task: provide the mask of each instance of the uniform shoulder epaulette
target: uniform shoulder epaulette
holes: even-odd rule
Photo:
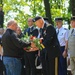
[[[51,24],[47,24],[47,27],[51,26]]]
[[[69,30],[66,28],[64,28],[64,30]]]

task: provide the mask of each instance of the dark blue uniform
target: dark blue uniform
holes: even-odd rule
[[[58,58],[60,55],[60,49],[59,44],[56,33],[55,28],[51,25],[48,26],[44,29],[43,30],[42,37],[43,35],[43,43],[42,43],[44,47],[42,51],[41,52],[42,68],[43,68],[43,75],[58,75]]]
[[[36,71],[35,60],[37,52],[38,51],[28,52],[25,51],[24,53],[25,63],[26,75],[36,75]],[[33,26],[25,30],[24,34],[26,34],[27,31],[28,35],[32,35],[37,37],[38,35],[38,30],[34,28],[36,27]]]
[[[58,27],[56,30],[58,34],[57,34],[60,45],[61,54],[62,54],[59,59],[59,75],[67,75],[67,59],[63,57],[63,53],[65,49],[66,43],[66,42],[68,39],[68,29],[61,27],[59,30],[59,34],[58,31]]]

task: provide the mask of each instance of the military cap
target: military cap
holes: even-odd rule
[[[35,19],[34,17],[32,21],[35,22],[40,19],[42,19],[42,17],[40,16],[36,16]]]
[[[72,15],[71,20],[75,20],[75,16],[73,16]]]
[[[54,19],[56,20],[54,21],[62,21],[64,19],[60,17],[58,17]]]
[[[48,17],[44,17],[43,19],[47,21],[49,20]]]

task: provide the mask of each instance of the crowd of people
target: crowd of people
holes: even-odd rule
[[[59,17],[55,18],[55,21],[56,27],[55,27],[49,23],[48,18],[44,18],[40,16],[36,16],[35,18],[28,18],[28,28],[26,29],[22,32],[21,28],[19,27],[17,22],[15,20],[11,20],[7,23],[7,27],[3,34],[1,38],[1,47],[3,47],[3,55],[0,54],[0,67],[3,67],[1,68],[0,69],[0,75],[31,75],[37,75],[36,67],[35,62],[36,57],[38,56],[39,60],[39,65],[43,66],[42,67],[42,74],[45,75],[67,75],[67,61],[68,53],[70,56],[70,63],[72,75],[75,75],[75,55],[74,51],[75,47],[74,48],[75,42],[74,40],[75,36],[75,16],[72,16],[71,19],[71,26],[72,28],[70,30],[66,28],[63,27],[63,18]],[[39,49],[35,44],[34,42],[30,42],[28,43],[24,42],[21,38],[23,38],[26,34],[27,32],[29,37],[30,35],[34,36],[40,39],[42,38],[42,40],[41,44],[42,50],[39,50]],[[29,47],[31,48],[28,50],[26,50],[28,46]],[[34,24],[35,22],[35,26]]]

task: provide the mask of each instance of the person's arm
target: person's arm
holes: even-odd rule
[[[31,43],[28,43],[28,44],[24,42],[17,37],[16,33],[15,33],[11,35],[11,41],[12,39],[11,43],[12,41],[17,47],[22,48],[27,47],[31,45]]]
[[[66,56],[67,58],[68,53],[67,55],[68,50],[67,52],[68,48],[68,30],[67,30],[64,36],[65,36],[65,48],[63,54],[64,59]]]

